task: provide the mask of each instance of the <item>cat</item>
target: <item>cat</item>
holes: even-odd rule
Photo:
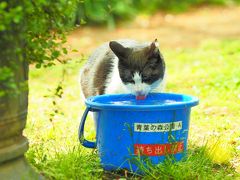
[[[81,71],[80,80],[81,86],[81,90],[85,98],[92,96],[104,94],[117,94],[121,93],[126,94],[130,93],[136,96],[136,98],[143,99],[151,92],[162,92],[165,85],[165,62],[163,57],[159,49],[157,40],[150,43],[142,43],[132,40],[118,40],[108,42],[97,48],[89,58],[87,62],[84,66]]]

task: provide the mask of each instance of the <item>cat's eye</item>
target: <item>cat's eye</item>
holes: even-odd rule
[[[123,83],[127,84],[128,83],[135,84],[135,81],[132,79],[128,78],[124,78],[123,80],[122,78]]]
[[[143,76],[142,79],[143,82],[150,82],[151,80],[151,78],[146,76]]]
[[[133,80],[128,80],[129,83],[135,84],[135,81]]]

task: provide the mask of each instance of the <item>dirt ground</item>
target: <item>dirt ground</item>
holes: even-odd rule
[[[151,41],[157,38],[162,48],[175,48],[192,47],[196,46],[206,39],[227,39],[240,38],[240,7],[200,7],[196,9],[192,9],[187,12],[179,14],[168,14],[159,12],[152,16],[140,15],[130,22],[126,22],[119,24],[113,31],[103,27],[80,27],[71,33],[68,37],[68,44],[71,48],[79,50],[79,52],[72,54],[72,57],[77,57],[81,54],[88,54],[99,45],[104,42],[116,39],[127,39],[125,38],[135,39],[141,41]]]

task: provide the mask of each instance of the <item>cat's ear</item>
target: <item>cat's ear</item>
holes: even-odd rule
[[[159,53],[160,53],[159,50],[159,44],[156,38],[150,45],[147,51],[147,56],[150,57],[158,57]]]
[[[117,42],[115,41],[111,41],[109,44],[109,46],[110,48],[119,59],[123,59],[127,58],[131,51],[131,50],[130,48],[126,48]]]

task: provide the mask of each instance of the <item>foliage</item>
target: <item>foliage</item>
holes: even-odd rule
[[[0,45],[1,50],[0,53],[0,66],[1,64],[0,73],[1,81],[0,88],[1,86],[0,95],[7,93],[2,90],[10,90],[16,89],[16,82],[14,85],[14,74],[13,76],[14,69],[17,69],[19,65],[19,61],[27,61],[27,63],[35,63],[38,68],[42,66],[51,66],[55,64],[54,60],[59,59],[62,54],[67,54],[67,49],[61,46],[66,42],[66,30],[70,28],[74,21],[76,8],[78,0],[63,0],[59,1],[37,0],[32,1],[26,0],[19,1],[17,0],[5,1],[7,0],[0,0],[0,38],[1,36]]]
[[[50,1],[45,0],[31,1],[26,0],[24,1],[16,1],[2,1],[0,4],[0,10],[1,14],[0,18],[0,27],[1,37],[5,42],[14,41],[16,36],[20,38],[20,40],[24,41],[24,47],[16,46],[16,50],[20,51],[26,54],[26,59],[31,62],[37,62],[38,66],[42,64],[49,66],[53,65],[53,60],[60,57],[61,53],[67,54],[66,49],[61,50],[60,48],[62,44],[66,41],[65,36],[65,32],[73,23],[76,14],[74,14],[77,2],[76,0],[72,0]],[[15,28],[21,29],[21,31],[14,33]],[[3,43],[1,40],[1,44]]]
[[[161,0],[152,0],[149,4],[149,1],[145,0],[139,0],[141,1],[134,0],[136,5],[138,6],[140,10],[142,10],[146,12],[156,12],[156,10],[162,10],[167,11],[180,12],[184,11],[193,6],[208,5],[227,5],[228,3],[232,3],[239,2],[239,0],[182,0],[184,1],[172,0],[167,1]]]
[[[240,77],[239,56],[240,55],[239,40],[225,40],[221,41],[207,41],[200,46],[194,48],[170,49],[166,48],[163,53],[167,60],[168,71],[167,92],[174,92],[190,94],[196,96],[200,99],[200,104],[196,107],[192,109],[189,136],[189,155],[186,161],[171,165],[168,161],[166,164],[155,167],[150,166],[150,171],[142,179],[162,179],[163,175],[167,179],[239,179],[239,173],[234,170],[240,167],[240,151],[236,148],[240,146],[239,118],[240,114],[239,108],[240,98],[239,92],[240,88]],[[79,83],[76,81],[81,64],[77,61],[73,60],[64,65],[59,65],[45,69],[31,69],[29,82],[31,86],[29,99],[30,103],[27,127],[23,133],[29,138],[30,144],[30,149],[26,156],[32,165],[41,173],[53,179],[77,179],[78,175],[82,175],[87,179],[101,179],[103,173],[99,163],[99,159],[94,152],[79,145],[77,135],[79,123],[79,118],[85,107],[81,99],[79,91]],[[44,95],[49,93],[49,89],[54,89],[60,81],[64,90],[61,98],[55,100],[64,115],[57,113],[52,118],[51,113],[54,106],[52,103],[52,98],[45,98]],[[92,121],[89,118],[85,127],[85,135],[88,140],[94,140],[95,129]],[[64,83],[62,81],[61,72],[64,66],[66,70]],[[52,121],[45,121],[51,117]],[[223,160],[218,158],[223,156]],[[46,81],[51,82],[47,84]]]
[[[122,19],[129,19],[134,17],[140,13],[148,13],[152,14],[159,10],[163,11],[180,12],[184,11],[193,6],[199,6],[204,4],[211,5],[224,5],[236,3],[240,3],[240,0],[185,0],[181,1],[177,0],[168,0],[170,1],[162,0],[120,0],[122,1],[116,0],[100,0],[96,1],[92,0],[85,0],[79,4],[77,12],[77,24],[85,24],[86,22],[89,24],[107,24],[111,27],[114,26],[115,21]]]
[[[80,3],[78,7],[77,14],[77,23],[80,24],[83,22],[88,22],[90,25],[91,23],[98,24],[102,24],[106,22],[107,22],[109,26],[113,24],[115,19],[126,19],[131,17],[135,14],[137,9],[134,8],[134,5],[132,0],[121,0],[123,1],[115,0],[102,0],[98,1],[90,0],[85,0],[84,3]]]

